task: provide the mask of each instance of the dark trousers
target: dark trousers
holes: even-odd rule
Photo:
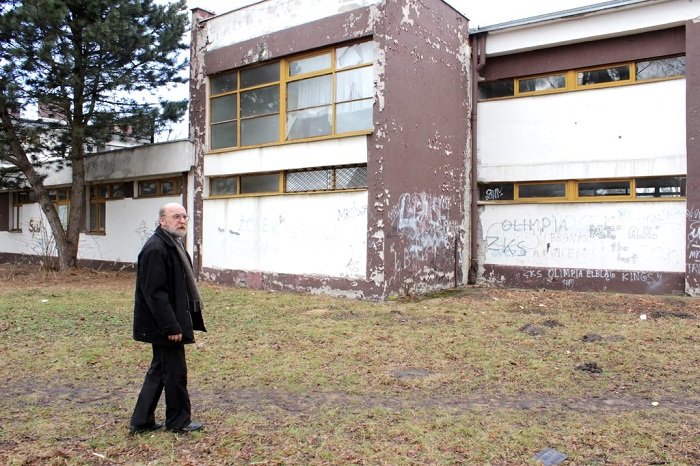
[[[169,429],[180,429],[188,425],[191,421],[191,407],[187,387],[187,371],[184,344],[168,346],[153,344],[153,358],[142,387],[132,416],[130,425],[137,427],[143,427],[155,423],[155,411],[163,390],[165,390],[165,396],[166,412],[165,427]]]

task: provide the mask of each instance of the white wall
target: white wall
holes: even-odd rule
[[[601,178],[683,174],[686,170],[685,79],[676,79],[667,81],[484,102],[478,103],[477,148],[479,181],[515,181],[559,179]]]
[[[379,0],[267,0],[220,15],[208,20],[208,31],[209,51],[222,47],[274,32],[363,7],[379,3]]]
[[[479,263],[513,266],[648,271],[684,272],[685,268],[685,228],[686,214],[684,201],[667,202],[560,204],[529,204],[484,206],[480,208]]]
[[[100,235],[82,234],[81,238],[78,259],[88,259],[105,261],[128,262],[136,262],[139,253],[146,240],[150,237],[158,224],[158,216],[159,208],[164,204],[171,202],[182,203],[182,196],[169,196],[165,197],[130,199],[106,201],[106,235]]]
[[[355,192],[220,199],[210,199],[204,201],[203,253],[203,266],[208,268],[358,278],[366,278],[367,225],[367,191]]]
[[[577,42],[594,40],[623,35],[630,32],[634,33],[680,25],[686,21],[700,16],[700,2],[690,0],[659,0],[635,5],[627,8],[616,8],[577,17],[572,20],[557,20],[510,29],[490,31],[486,45],[486,53],[493,56],[508,53]]]
[[[260,148],[247,149],[206,155],[204,165],[204,176],[216,176],[247,173],[256,173],[313,167],[325,167],[329,166],[367,163],[367,136],[357,136],[304,143],[282,145]]]
[[[81,234],[78,258],[112,262],[135,262],[142,247],[157,225],[158,212],[161,205],[170,202],[181,202],[181,196],[115,200],[106,202],[106,235]],[[0,248],[3,253],[38,255],[55,252],[54,242],[48,222],[40,208],[38,203],[22,205],[20,214],[21,232],[0,232]]]

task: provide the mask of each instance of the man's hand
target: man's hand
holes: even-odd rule
[[[180,333],[181,334],[168,335],[168,339],[172,342],[180,342],[182,339],[182,334]]]

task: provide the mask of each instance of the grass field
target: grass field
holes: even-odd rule
[[[15,465],[229,465],[250,464],[341,465],[352,464],[385,465],[535,465],[534,455],[550,447],[568,456],[564,465],[700,465],[700,301],[689,297],[580,293],[466,287],[415,300],[376,303],[289,293],[273,293],[202,285],[208,334],[197,334],[197,344],[188,346],[189,383],[194,420],[205,423],[205,431],[185,436],[165,432],[128,436],[128,420],[150,358],[150,347],[131,340],[133,274],[80,271],[63,277],[4,267],[0,276],[0,464]]]

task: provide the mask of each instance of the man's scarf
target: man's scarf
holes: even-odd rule
[[[180,238],[174,238],[174,242],[176,243],[176,249],[186,275],[188,292],[190,300],[193,304],[193,310],[196,312],[200,312],[202,308],[202,300],[194,275],[191,263],[188,257]]]

